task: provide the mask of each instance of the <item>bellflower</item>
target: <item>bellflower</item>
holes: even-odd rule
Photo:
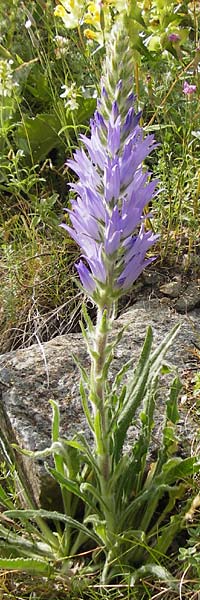
[[[136,114],[134,107],[135,99],[132,90],[132,77],[133,67],[131,50],[126,47],[126,66],[122,60],[116,65],[114,58],[117,52],[124,56],[119,47],[125,40],[117,39],[116,32],[105,62],[101,85],[101,95],[97,102],[97,109],[90,124],[90,137],[80,136],[83,146],[75,152],[72,160],[68,160],[67,165],[78,175],[78,181],[70,186],[76,194],[76,199],[72,201],[72,208],[67,210],[71,221],[71,226],[63,223],[62,225],[81,248],[82,260],[76,265],[82,285],[87,293],[102,309],[126,292],[153,258],[146,258],[146,253],[156,241],[159,236],[145,230],[143,211],[155,195],[157,180],[149,181],[150,172],[143,170],[143,162],[156,146],[153,134],[144,136],[140,123],[141,113]]]

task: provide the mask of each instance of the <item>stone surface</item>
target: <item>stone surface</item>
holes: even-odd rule
[[[179,298],[176,303],[175,307],[178,312],[182,314],[189,312],[196,307],[200,306],[200,283],[192,283],[188,285],[188,286],[181,296]]]
[[[142,279],[142,280],[146,286],[152,286],[158,283],[159,281],[159,275],[155,270],[153,271],[147,269],[147,270],[143,272],[141,277]]]
[[[181,283],[181,278],[177,278],[177,279],[165,284],[161,286],[160,287],[160,291],[165,295],[173,299],[173,298],[177,298],[180,295],[182,286]]]
[[[0,412],[2,436],[11,442],[15,441],[23,447],[33,450],[40,450],[50,445],[51,437],[51,407],[48,400],[53,399],[59,402],[61,417],[61,435],[70,438],[78,431],[82,430],[90,441],[90,435],[87,429],[79,395],[79,372],[71,353],[75,354],[84,366],[89,368],[89,360],[84,342],[80,334],[69,334],[65,336],[59,336],[41,345],[34,345],[27,349],[14,351],[0,356]],[[112,364],[111,379],[124,362],[132,358],[137,359],[144,339],[147,325],[152,324],[154,331],[154,345],[158,344],[177,321],[181,321],[181,328],[175,341],[168,354],[167,359],[178,368],[180,374],[184,377],[185,372],[192,372],[195,368],[190,350],[200,334],[200,310],[193,311],[189,316],[178,315],[175,311],[155,300],[137,303],[126,311],[114,324],[115,333],[124,325],[128,326],[118,347]],[[48,475],[44,477],[44,471],[40,461],[35,462],[31,459],[24,459],[23,467],[29,476],[36,503],[40,502],[45,505],[49,496],[52,502],[54,493],[53,482]],[[190,418],[186,418],[187,409],[181,415],[179,430],[185,438],[192,439],[196,426]],[[156,427],[158,438],[163,415],[164,393],[158,400]],[[129,437],[129,445],[136,435],[136,429],[130,426]]]

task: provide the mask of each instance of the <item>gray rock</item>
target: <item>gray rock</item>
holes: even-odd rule
[[[199,285],[195,282],[196,283],[191,283],[186,289],[177,301],[175,307],[178,312],[182,314],[190,311],[196,307],[200,306],[200,285]]]
[[[68,334],[64,336],[59,336],[46,343],[40,345],[36,344],[27,349],[21,349],[0,356],[0,412],[2,437],[4,444],[14,442],[29,450],[41,450],[50,445],[51,441],[51,407],[48,400],[53,399],[59,403],[61,418],[61,435],[69,439],[78,431],[83,431],[90,442],[91,439],[86,424],[79,395],[79,371],[72,356],[73,352],[85,367],[89,368],[90,363],[84,341],[80,334]],[[194,370],[194,365],[190,351],[193,341],[198,338],[199,333],[200,310],[193,311],[189,317],[179,315],[168,307],[163,305],[158,301],[152,300],[145,302],[139,302],[125,312],[114,324],[115,334],[122,326],[127,325],[127,329],[117,349],[112,365],[110,377],[114,375],[123,364],[132,357],[136,362],[143,342],[147,326],[151,324],[154,330],[154,345],[158,344],[178,320],[182,326],[175,341],[168,354],[167,358],[179,371],[183,375]],[[48,474],[44,476],[44,470],[40,462],[25,458],[20,465],[30,493],[34,495],[36,504],[47,505],[54,502],[57,495],[57,489],[53,481]],[[192,421],[191,414],[185,426],[185,419],[188,409],[181,411],[180,432],[185,438],[190,440],[197,426]],[[164,404],[164,394],[159,399],[159,404],[157,408],[157,422],[156,426],[158,439],[163,414]],[[129,445],[136,435],[136,429],[130,426],[129,437]]]
[[[147,270],[143,272],[142,277],[141,275],[142,280],[146,286],[152,286],[158,283],[159,279],[159,275],[155,270],[151,271],[147,269]]]
[[[176,298],[180,295],[181,291],[181,278],[177,278],[176,280],[170,282],[163,285],[159,288],[162,293],[170,298]]]

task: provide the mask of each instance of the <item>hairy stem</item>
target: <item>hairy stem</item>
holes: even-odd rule
[[[93,346],[94,350],[94,356],[92,357],[91,372],[91,400],[93,409],[94,425],[94,432],[95,450],[100,474],[99,479],[100,490],[103,503],[102,504],[107,527],[108,541],[108,546],[113,542],[114,522],[114,517],[115,513],[114,506],[114,499],[109,490],[110,486],[111,472],[112,466],[110,450],[109,427],[109,418],[108,409],[106,405],[105,386],[105,379],[104,370],[106,362],[106,351],[108,336],[108,332],[110,327],[112,306],[105,311],[98,309],[97,320],[95,332],[95,337]]]

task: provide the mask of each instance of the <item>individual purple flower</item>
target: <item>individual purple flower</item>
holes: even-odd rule
[[[189,84],[187,81],[184,81],[183,88],[183,92],[184,94],[189,96],[190,95],[191,95],[196,92],[196,85]]]
[[[75,263],[81,282],[84,288],[87,292],[89,296],[93,296],[92,295],[95,290],[95,283],[91,273],[90,273],[88,269],[85,265],[81,259],[78,264]]]
[[[168,40],[173,43],[177,43],[179,42],[181,38],[180,38],[179,34],[173,33],[172,33],[168,35]]]
[[[67,210],[72,226],[64,223],[62,225],[80,247],[83,259],[76,266],[82,284],[88,295],[102,308],[109,305],[127,291],[143,270],[153,260],[153,257],[146,258],[146,253],[159,237],[150,231],[145,231],[143,209],[150,202],[156,193],[157,180],[149,181],[150,173],[144,170],[143,162],[156,146],[153,134],[145,136],[139,124],[141,113],[136,114],[134,108],[135,99],[132,89],[132,74],[133,70],[132,53],[126,46],[125,61],[114,59],[118,71],[113,73],[113,53],[116,53],[117,44],[111,45],[106,60],[101,85],[101,95],[97,103],[97,109],[90,124],[90,137],[80,136],[85,148],[76,151],[72,160],[68,160],[67,164],[78,176],[78,181],[70,186],[77,196],[72,202],[72,208]],[[126,45],[123,38],[122,44]]]

